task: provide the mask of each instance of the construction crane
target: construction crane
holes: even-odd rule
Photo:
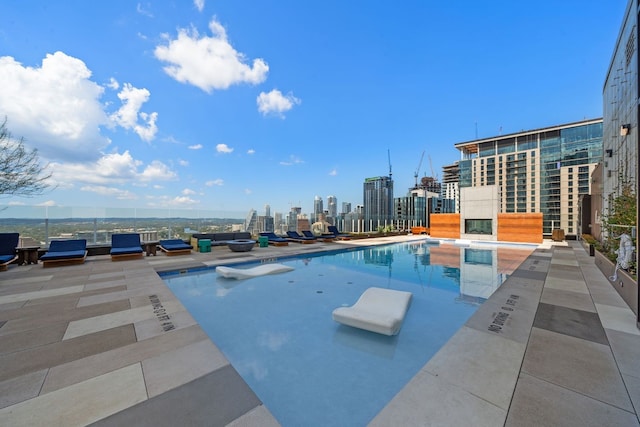
[[[415,188],[418,188],[418,178],[419,172],[423,159],[425,152],[424,150],[423,150],[418,166],[414,174],[415,182]]]
[[[437,180],[437,176],[434,172],[434,171],[431,158],[429,154],[428,159],[429,157],[429,161],[431,172],[432,178],[435,180]]]

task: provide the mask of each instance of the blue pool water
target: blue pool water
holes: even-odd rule
[[[220,278],[211,270],[163,277],[168,285],[254,391],[283,426],[365,426],[466,321],[508,274],[498,263],[498,250],[432,246],[423,241],[356,250],[306,258],[282,259],[279,263],[294,267],[294,271],[240,281]],[[332,320],[331,313],[335,308],[353,304],[365,289],[373,286],[413,292],[412,301],[400,333],[390,337],[341,325]],[[248,268],[256,265],[247,264],[235,267]]]

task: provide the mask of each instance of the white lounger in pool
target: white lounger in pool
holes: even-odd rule
[[[402,324],[412,296],[411,292],[400,291],[373,287],[367,289],[353,306],[349,307],[341,307],[334,310],[332,314],[333,319],[342,324],[390,336],[398,333]]]
[[[219,276],[241,280],[269,274],[275,274],[294,270],[294,268],[280,264],[264,264],[256,267],[245,269],[241,269],[222,266],[215,267],[215,270]]]

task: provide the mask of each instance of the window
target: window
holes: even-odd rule
[[[465,219],[465,234],[477,234],[492,235],[492,219]]]

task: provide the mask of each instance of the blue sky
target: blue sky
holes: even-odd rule
[[[0,115],[7,117],[9,131],[27,141],[51,167],[53,190],[33,198],[3,197],[0,204],[196,209],[245,214],[251,207],[261,213],[267,203],[273,212],[287,212],[293,205],[311,213],[315,196],[336,196],[339,203],[361,204],[364,178],[389,174],[389,151],[395,184],[395,197],[403,196],[412,185],[422,152],[426,152],[418,175],[442,175],[441,167],[460,159],[454,143],[602,116],[602,87],[627,2],[623,0],[459,1],[257,1],[227,0],[141,1],[112,0],[45,2],[38,0],[5,0],[0,3]]]

